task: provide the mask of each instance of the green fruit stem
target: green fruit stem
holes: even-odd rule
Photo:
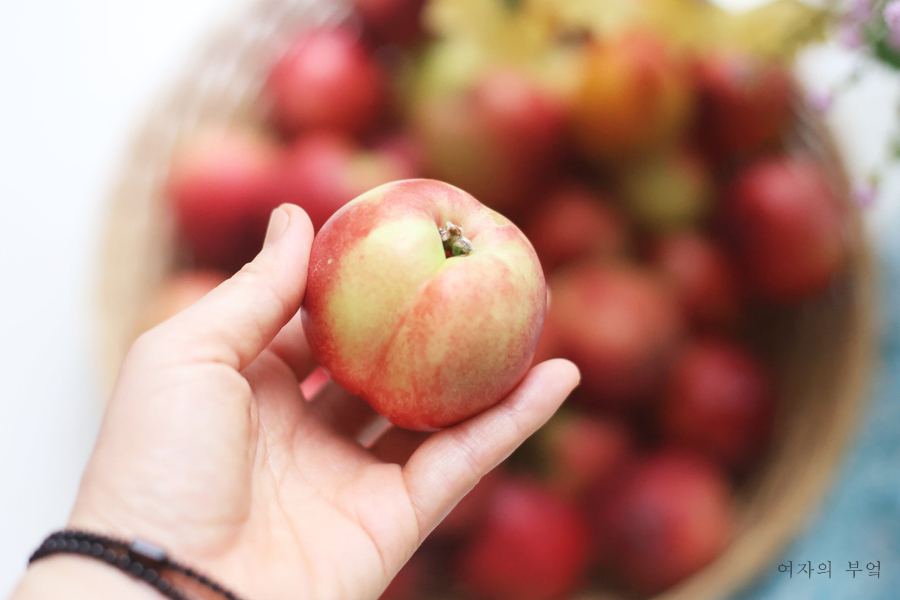
[[[465,256],[469,254],[473,251],[473,247],[470,241],[464,237],[462,229],[448,220],[444,227],[439,227],[440,234],[444,249],[453,256]]]

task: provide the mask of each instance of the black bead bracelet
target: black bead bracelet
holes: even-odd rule
[[[143,581],[157,589],[161,594],[173,600],[191,600],[192,596],[177,588],[172,576],[185,578],[198,584],[227,600],[240,600],[235,594],[203,575],[170,559],[164,550],[154,544],[141,540],[129,542],[95,534],[76,530],[63,530],[50,534],[28,560],[29,564],[46,557],[57,554],[74,554],[101,560],[135,578]]]

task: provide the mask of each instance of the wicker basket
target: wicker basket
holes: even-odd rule
[[[668,600],[703,600],[723,597],[741,588],[768,566],[813,513],[830,482],[859,416],[868,372],[874,358],[872,311],[874,292],[872,259],[866,247],[860,215],[853,205],[839,155],[818,116],[798,101],[795,108],[797,125],[787,145],[793,150],[814,156],[836,174],[837,195],[847,206],[846,234],[853,249],[849,274],[813,305],[768,314],[758,342],[778,366],[782,400],[773,447],[755,479],[742,487],[740,499],[742,510],[737,537],[727,552],[710,566],[658,598]],[[134,335],[137,321],[153,291],[180,264],[171,215],[166,211],[162,191],[173,147],[205,125],[261,123],[264,110],[258,100],[263,75],[294,33],[320,25],[342,21],[350,15],[350,7],[342,0],[257,0],[246,12],[220,32],[195,59],[169,96],[148,117],[129,151],[111,200],[99,297],[100,341],[105,372],[111,382]]]

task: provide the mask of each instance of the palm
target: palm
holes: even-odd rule
[[[175,558],[204,571],[246,597],[259,600],[298,597],[322,600],[375,598],[444,514],[484,475],[545,421],[578,381],[574,367],[563,361],[551,361],[535,367],[507,398],[481,415],[430,437],[403,466],[384,462],[356,441],[360,428],[376,417],[369,407],[332,385],[309,402],[301,396],[299,382],[314,368],[297,313],[305,286],[305,272],[312,232],[307,216],[297,207],[286,207],[290,217],[279,240],[271,240],[252,264],[191,308],[142,337],[125,360],[73,512],[71,525],[127,537],[142,537],[165,546]]]

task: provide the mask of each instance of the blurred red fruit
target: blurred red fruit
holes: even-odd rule
[[[555,600],[563,598],[577,589],[585,573],[590,547],[587,524],[579,511],[538,484],[525,479],[504,480],[495,492],[487,522],[461,551],[460,582],[468,591],[467,597],[483,600]]]
[[[288,147],[282,158],[275,180],[275,189],[280,201],[297,204],[308,213],[316,231],[341,207],[362,193],[380,185],[392,181],[411,178],[414,174],[407,171],[407,165],[395,156],[367,151],[347,138],[333,133],[317,132],[300,138]]]
[[[620,409],[633,408],[661,390],[672,359],[683,334],[683,322],[674,297],[655,277],[637,268],[587,264],[559,272],[550,282],[551,302],[545,327],[554,328],[558,354],[577,363],[582,375],[581,391],[585,397],[605,408]]]
[[[710,173],[705,163],[690,153],[679,151],[660,154],[630,167],[623,172],[622,189],[624,203],[630,213],[640,225],[652,231],[669,230],[699,225],[709,213],[712,206],[713,185]]]
[[[606,491],[592,515],[597,521],[598,540],[606,549],[605,556],[617,574],[632,588],[641,594],[653,594],[663,591],[701,569],[720,555],[730,541],[733,525],[734,504],[729,483],[723,472],[712,463],[694,455],[670,449],[658,451],[634,465],[634,469]]]
[[[563,131],[563,109],[559,102],[526,77],[512,71],[491,72],[466,94],[454,96],[434,96],[424,99],[417,108],[416,125],[431,176],[461,188],[496,210],[507,211],[523,208],[539,186],[554,170],[560,154]]]
[[[279,205],[270,188],[279,155],[277,146],[262,135],[248,130],[204,131],[175,152],[165,188],[173,206],[182,238],[186,242],[199,266],[234,271],[251,259],[261,247],[269,214]]]
[[[423,588],[427,585],[429,578],[429,563],[417,552],[407,561],[381,595],[379,600],[421,600]]]
[[[583,84],[575,103],[573,115],[573,133],[587,155],[615,162],[632,159],[653,149],[670,143],[688,126],[692,105],[692,90],[687,86],[686,65],[658,38],[646,32],[631,32],[621,37],[597,44],[589,51]]]
[[[432,535],[437,537],[450,538],[459,538],[471,533],[482,525],[487,520],[492,501],[500,483],[504,478],[504,469],[501,465],[486,474],[460,501],[434,530]]]
[[[413,44],[421,40],[423,36],[422,19],[422,9],[425,0],[355,0],[356,9],[362,18],[365,26],[381,40],[405,46]]]
[[[385,77],[377,63],[357,37],[344,28],[314,30],[296,39],[270,71],[265,90],[271,103],[271,118],[275,125],[285,133],[294,134],[304,129],[325,129],[347,134],[358,134],[370,128],[379,117],[385,102]]]
[[[622,423],[609,419],[566,414],[558,414],[538,432],[540,446],[547,462],[547,477],[551,486],[567,498],[579,498],[591,487],[604,485],[613,478],[635,449],[629,430]]]
[[[820,165],[806,160],[781,157],[762,160],[747,168],[736,180],[731,197],[725,209],[725,221],[735,247],[740,265],[745,271],[752,291],[765,300],[777,303],[798,303],[824,292],[844,264],[846,249],[844,244],[840,209],[828,183],[829,175]]]
[[[686,316],[694,323],[701,326],[729,326],[736,322],[740,313],[740,299],[734,269],[725,253],[717,244],[697,233],[685,232],[662,237],[656,246],[652,260],[672,289]]]
[[[767,62],[749,55],[708,56],[701,60],[695,70],[698,93],[698,106],[696,118],[697,133],[702,143],[715,158],[725,154],[758,150],[777,143],[791,116],[791,99],[794,87],[791,75],[783,63]]]
[[[771,434],[774,411],[773,385],[763,368],[753,356],[736,344],[718,340],[706,340],[692,343],[678,360],[668,384],[661,413],[661,425],[664,436],[670,441],[691,447],[730,466],[740,468],[746,466],[761,454]]]
[[[378,155],[389,157],[402,166],[403,171],[411,178],[420,177],[424,170],[425,159],[422,148],[413,135],[402,133],[393,133],[379,138],[373,144],[373,151]]]
[[[201,270],[182,273],[173,276],[164,282],[154,293],[140,321],[138,329],[135,333],[139,334],[167,320],[192,305],[228,278],[227,274],[217,271]]]
[[[556,188],[533,212],[524,230],[538,255],[545,273],[550,273],[565,263],[588,257],[613,257],[624,253],[628,240],[628,234],[626,224],[613,208],[609,199],[604,196],[576,183],[569,183]]]

